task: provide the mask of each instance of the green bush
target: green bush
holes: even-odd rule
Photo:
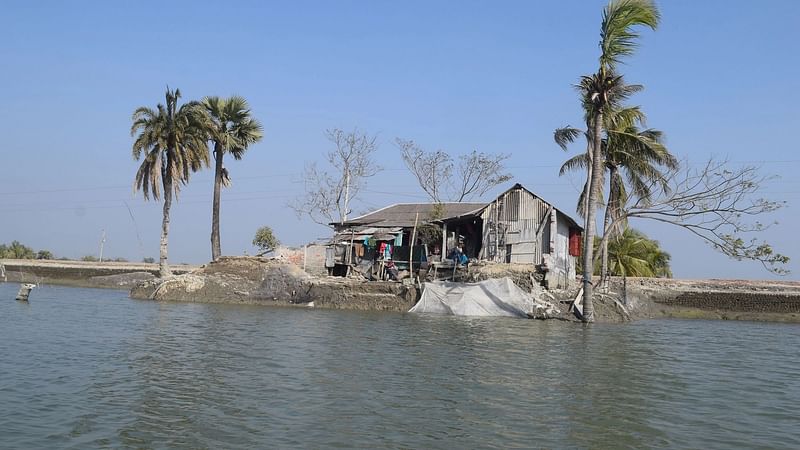
[[[258,229],[252,242],[253,245],[260,249],[262,254],[275,250],[280,244],[279,240],[275,236],[271,228],[267,226],[264,226]]]
[[[36,259],[36,254],[33,249],[22,244],[19,241],[13,240],[10,245],[0,245],[0,258],[11,259]]]

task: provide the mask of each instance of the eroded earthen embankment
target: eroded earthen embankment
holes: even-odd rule
[[[389,311],[406,311],[413,306],[417,298],[416,287],[393,282],[372,282],[332,277],[321,278],[308,275],[298,266],[281,261],[250,257],[222,257],[218,262],[210,263],[193,272],[163,280],[153,280],[140,284],[131,290],[131,298],[171,301],[281,305],[311,305],[322,308]]]
[[[5,281],[61,284],[77,286],[131,289],[131,298],[162,301],[263,304],[274,305],[310,305],[325,308],[388,311],[406,311],[413,306],[419,294],[416,286],[392,282],[372,282],[334,277],[313,277],[291,263],[252,257],[222,257],[219,262],[201,266],[172,266],[176,276],[166,280],[156,279],[157,264],[103,263],[63,261],[1,260],[0,281],[5,274]],[[778,321],[800,323],[800,281],[688,280],[642,278],[615,279],[611,280],[609,293],[603,294],[599,288],[595,302],[596,318],[598,322],[616,322],[628,319],[665,317]],[[493,277],[508,276],[527,291],[535,281],[533,274],[513,265],[499,265],[493,269],[470,267],[472,281]],[[553,291],[556,302],[567,312],[564,302],[575,298],[577,287],[573,290]],[[626,313],[620,310],[618,303],[625,305]]]
[[[20,260],[0,259],[0,281],[66,285],[71,286],[105,288],[128,289],[143,281],[154,279],[158,273],[158,265],[145,263],[65,261],[59,260]],[[199,266],[181,265],[171,266],[173,273],[178,274],[186,273],[197,268]]]

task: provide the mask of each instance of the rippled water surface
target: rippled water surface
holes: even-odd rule
[[[165,304],[130,300],[122,291],[45,287],[33,291],[30,304],[15,302],[16,284],[0,284],[0,447],[5,448],[427,448],[800,448],[800,326],[722,321],[646,321],[621,325],[583,325],[510,319],[479,319],[223,305]]]

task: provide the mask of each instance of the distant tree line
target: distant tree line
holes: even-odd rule
[[[14,239],[10,244],[0,244],[0,258],[7,259],[53,259],[53,254],[47,250],[34,251],[32,248],[25,245]]]
[[[66,257],[58,257],[57,259],[51,251],[44,249],[36,251],[31,247],[25,245],[14,239],[10,244],[0,244],[0,259],[16,259],[59,260],[66,261],[71,259]],[[100,261],[95,255],[86,255],[80,258],[81,261],[94,262]],[[104,258],[104,261],[123,262],[129,262],[124,258],[119,257],[117,258]],[[144,258],[143,262],[154,262],[154,258]]]

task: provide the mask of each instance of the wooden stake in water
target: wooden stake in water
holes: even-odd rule
[[[28,302],[29,295],[31,291],[36,285],[29,283],[24,283],[20,285],[20,289],[15,300],[19,301]]]

